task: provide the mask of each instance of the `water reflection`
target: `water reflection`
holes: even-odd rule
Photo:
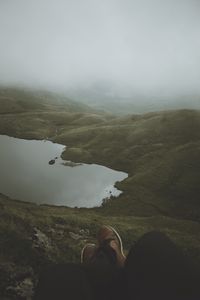
[[[65,205],[73,207],[91,207],[101,205],[103,199],[112,195],[118,196],[121,192],[113,186],[116,181],[121,181],[128,176],[126,173],[116,171],[102,166],[96,165],[79,164],[75,166],[74,163],[63,161],[60,156],[65,146],[46,141],[24,140],[0,135],[0,192],[12,198],[41,204],[43,203],[57,205]],[[53,159],[55,163],[51,165],[48,163]]]

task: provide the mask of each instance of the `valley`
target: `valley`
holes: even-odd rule
[[[14,299],[17,287],[28,278],[34,285],[37,280],[37,274],[42,267],[53,262],[78,261],[81,249],[85,242],[93,242],[98,228],[103,224],[110,224],[118,229],[122,237],[126,251],[142,234],[151,230],[160,230],[167,234],[188,254],[198,263],[200,263],[200,120],[200,111],[191,109],[171,110],[121,116],[95,109],[58,95],[11,89],[1,89],[0,96],[0,134],[30,140],[47,140],[67,146],[62,155],[62,159],[76,163],[99,164],[120,171],[128,173],[128,177],[124,180],[116,183],[116,187],[123,192],[120,196],[104,202],[100,207],[88,208],[79,208],[61,207],[24,202],[19,199],[11,199],[4,195],[0,194],[0,227],[1,239],[0,268],[2,276],[0,290],[5,298]]]

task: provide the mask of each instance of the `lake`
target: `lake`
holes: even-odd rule
[[[113,170],[106,167],[94,164],[75,164],[61,160],[61,155],[65,148],[65,145],[56,144],[49,141],[24,140],[2,135],[0,135],[0,193],[7,195],[11,198],[40,204],[61,205],[73,207],[92,207],[101,205],[103,199],[112,196],[118,196],[121,192],[114,187],[115,182],[124,180],[128,175],[126,173]]]

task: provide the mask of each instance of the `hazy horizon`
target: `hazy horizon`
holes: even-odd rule
[[[156,97],[168,98],[191,95],[200,95],[200,2],[193,0],[177,0],[171,1],[153,0],[149,1],[141,0],[109,0],[105,1],[89,0],[82,1],[62,0],[55,1],[39,0],[20,0],[15,2],[8,0],[0,2],[0,33],[1,39],[0,62],[0,85],[9,85],[66,92],[80,90],[96,90],[107,94],[108,98],[117,96],[127,98],[133,95],[142,95],[146,98]]]

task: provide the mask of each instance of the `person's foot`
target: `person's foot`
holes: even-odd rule
[[[95,257],[96,252],[97,248],[98,247],[94,244],[86,244],[83,248],[81,252],[81,263],[87,263],[85,264],[92,263]]]
[[[98,245],[100,247],[105,245],[109,245],[115,252],[116,253],[117,263],[120,267],[124,266],[125,260],[126,258],[124,254],[123,249],[122,241],[120,236],[116,230],[110,226],[105,226],[105,225],[101,227],[97,235]]]

